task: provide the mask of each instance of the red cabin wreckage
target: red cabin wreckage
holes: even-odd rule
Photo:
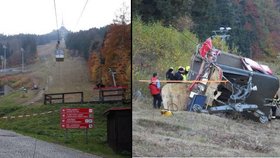
[[[188,80],[201,81],[199,82],[194,82],[187,87],[188,88],[185,110],[212,114],[213,113],[223,112],[232,113],[238,112],[253,116],[258,119],[261,123],[266,123],[271,117],[271,106],[278,106],[278,100],[273,99],[279,88],[279,80],[277,76],[275,76],[267,65],[262,65],[251,59],[244,57],[222,52],[212,47],[211,39],[209,37],[202,45],[198,45],[196,51],[193,55],[188,76]],[[163,93],[163,102],[165,105],[164,97]],[[164,105],[165,108],[169,106]]]

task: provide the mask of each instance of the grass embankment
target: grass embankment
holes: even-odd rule
[[[4,99],[0,99],[0,128],[10,130],[26,135],[43,140],[54,143],[63,145],[80,150],[86,152],[105,157],[130,157],[130,153],[121,153],[117,154],[108,146],[107,142],[107,122],[106,117],[103,116],[104,111],[112,107],[122,107],[128,105],[116,104],[112,105],[106,104],[102,104],[94,105],[90,104],[80,105],[69,105],[65,106],[59,105],[43,105],[21,106],[18,105],[13,101],[12,96],[8,96],[8,97]],[[68,140],[65,139],[65,132],[60,126],[60,109],[64,107],[87,107],[94,108],[94,113],[95,127],[88,130],[88,144],[85,143],[85,130],[79,129],[68,129]],[[30,117],[17,118],[11,119],[3,119],[2,116],[20,116],[18,115],[32,115]],[[32,116],[35,113],[43,113],[49,111],[55,111],[54,113]]]
[[[172,27],[164,27],[160,22],[154,23],[146,24],[141,21],[140,18],[137,17],[133,19],[133,25],[132,29],[133,37],[132,43],[133,45],[132,49],[133,57],[133,91],[140,90],[143,94],[148,94],[147,89],[147,84],[139,83],[138,80],[145,79],[150,79],[153,72],[157,72],[160,79],[165,79],[165,73],[170,66],[174,67],[174,71],[177,71],[178,66],[186,66],[190,64],[191,55],[193,54],[196,48],[196,43],[198,43],[198,38],[188,30],[184,30],[182,33],[178,31]]]

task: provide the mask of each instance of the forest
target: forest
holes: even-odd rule
[[[108,28],[108,26],[104,26],[106,27],[96,28],[94,28],[87,30],[76,32],[69,32],[66,37],[65,42],[67,49],[74,50],[78,51],[79,55],[83,56],[87,61],[90,55],[90,52],[99,50],[102,44],[103,39]]]
[[[24,58],[24,62],[28,64],[33,63],[37,56],[37,46],[36,35],[28,34],[20,34],[18,35],[8,36],[4,35],[0,35],[0,49],[1,63],[2,63],[6,54],[7,61],[7,65],[9,65],[9,67],[12,67],[20,65],[22,61],[22,50],[23,52]]]
[[[227,42],[230,48],[237,47],[241,55],[258,59],[266,58],[272,60],[277,56],[280,45],[278,41],[280,40],[280,0],[199,0],[174,0],[168,1],[146,0],[132,0],[133,11],[133,16],[139,16],[143,22],[147,23],[160,22],[166,27],[174,27],[176,30],[181,31],[188,29],[193,33],[197,35],[200,41],[202,41],[214,34],[212,31],[217,30],[221,27],[229,27],[232,29],[228,32],[230,36]]]

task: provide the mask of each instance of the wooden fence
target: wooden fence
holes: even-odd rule
[[[126,99],[125,97],[126,89],[128,88],[124,87],[109,87],[105,88],[99,88],[99,100],[104,102],[105,101],[113,100],[118,101],[123,101],[123,103]]]
[[[45,94],[44,97],[44,104],[62,103],[63,104],[72,104],[83,103],[84,101],[84,97],[83,92],[69,92],[65,93],[59,93]],[[79,101],[71,102],[67,101],[65,97],[67,95],[72,95],[75,94],[80,94],[80,98]]]
[[[83,92],[74,92],[60,93],[44,94],[44,104],[77,104],[92,103],[96,104],[105,103],[114,103],[118,102],[127,103],[131,103],[131,99],[125,97],[125,92],[126,94],[127,87],[108,87],[104,88],[97,88],[98,91],[99,89],[99,100],[95,101],[84,101],[84,96]],[[78,99],[77,100],[79,101],[71,101],[67,100],[66,96],[69,95],[78,95],[76,94],[80,94]]]

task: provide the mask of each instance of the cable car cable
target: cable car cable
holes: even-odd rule
[[[57,14],[56,5],[56,1],[54,0],[54,10],[55,12],[56,24],[58,36],[58,40],[59,40],[59,36],[58,25],[58,21]]]
[[[77,21],[76,26],[77,27],[83,14],[88,2],[88,0],[86,0],[86,2],[80,15]]]
[[[57,37],[58,37],[56,46],[55,55],[56,61],[59,62],[64,61],[64,54],[63,50],[60,49],[60,38],[58,24],[57,12],[56,7],[56,1],[54,0],[54,5],[55,17],[56,21],[57,33]]]

